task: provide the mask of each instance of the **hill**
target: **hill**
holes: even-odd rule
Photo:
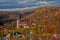
[[[29,11],[27,12],[31,14],[28,15],[23,17],[20,21],[24,21],[29,23],[32,24],[34,23],[35,26],[34,26],[30,25],[35,28],[36,27],[38,30],[40,28],[44,30],[44,32],[53,33],[60,33],[60,7],[41,7],[43,8],[38,8],[33,10],[33,13],[30,12],[32,11]],[[5,25],[4,27],[9,27],[7,28],[11,27],[9,28],[14,29],[16,26],[16,20],[13,24],[13,22],[10,24]],[[26,12],[25,10],[24,12]],[[22,10],[22,12],[23,12],[23,11]]]
[[[40,23],[44,21],[44,23],[45,21],[47,25],[50,24],[48,25],[53,24],[58,21],[59,23],[60,21],[60,7],[41,7],[43,8],[38,8],[34,13],[24,18],[25,19],[37,22],[42,21]]]
[[[51,33],[53,29],[56,32],[57,29],[58,29],[58,31],[60,31],[60,7],[42,7],[42,8],[39,8],[34,13],[24,18],[25,19],[29,20],[30,23],[32,24],[32,23],[35,23],[36,24],[36,26],[39,26],[39,27],[45,27],[46,28],[46,30],[49,30]],[[49,30],[50,29],[50,30]]]
[[[44,38],[45,37],[45,38],[47,37],[49,38],[53,36],[53,34],[57,34],[57,35],[60,35],[60,7],[42,7],[42,8],[36,8],[37,9],[29,10],[29,11],[22,11],[22,14],[25,14],[26,12],[28,12],[27,14],[30,13],[30,14],[23,17],[20,21],[24,21],[29,23],[29,25],[31,28],[25,29],[25,28],[21,28],[21,29],[19,28],[19,31],[21,31],[23,34],[30,34],[30,33],[26,33],[26,32],[32,31],[33,34],[32,35],[37,36],[39,38],[39,37],[43,37]],[[2,30],[0,31],[1,32],[3,33],[4,32],[4,30],[6,30],[5,33],[8,32],[8,30],[16,30],[16,21],[13,22],[11,24],[8,24],[3,26],[0,26],[0,30]],[[14,15],[16,12],[14,12]],[[31,13],[31,11],[33,12]],[[4,12],[4,13],[6,13]],[[10,13],[10,12],[9,12]],[[12,13],[11,14],[12,14]],[[25,32],[26,31],[26,32]],[[25,33],[24,33],[25,32]],[[28,36],[27,36],[28,37]],[[12,38],[13,38],[13,37]],[[33,37],[32,37],[33,38]],[[60,38],[60,37],[59,38]]]
[[[21,16],[21,18],[23,18],[33,13],[34,13],[35,9],[33,10],[29,10],[17,11],[0,11],[0,24],[2,25],[4,23],[10,23],[14,21],[16,21],[17,18]]]

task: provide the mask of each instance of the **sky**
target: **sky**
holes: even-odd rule
[[[0,10],[4,11],[5,9],[5,11],[12,10],[20,10],[29,9],[41,7],[50,6],[60,6],[60,0],[0,0]]]

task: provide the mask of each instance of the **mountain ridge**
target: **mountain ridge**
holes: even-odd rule
[[[60,23],[60,7],[41,7],[43,8],[38,8],[34,13],[24,18],[23,20],[26,19],[30,21],[32,23],[33,22],[37,24],[38,25],[43,25],[41,26],[46,25],[48,28],[48,26],[52,26],[52,25],[56,27],[59,27]]]

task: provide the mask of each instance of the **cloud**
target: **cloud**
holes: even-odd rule
[[[38,8],[38,6],[31,6],[33,7],[28,7],[22,8],[18,8],[6,9],[0,9],[0,11],[19,11],[28,9],[29,10],[33,8]]]
[[[6,0],[0,0],[0,2],[6,2]]]
[[[38,0],[21,0],[23,1],[19,0],[18,3],[18,5],[29,6],[36,6],[40,5],[38,6],[42,5],[40,6],[45,5],[51,5],[55,4],[55,1],[48,1],[44,0],[46,1]]]
[[[24,1],[19,0],[18,3],[19,4],[23,4],[21,5],[27,4],[31,4],[36,2],[37,1],[39,0],[22,0]]]
[[[57,2],[54,0],[42,0],[44,1],[40,0],[0,0],[0,12],[2,9],[2,11],[6,10],[4,11],[10,11],[8,10],[12,11],[11,10],[13,11],[22,10],[34,8],[40,7],[51,6],[60,5],[60,1],[58,5],[58,0]]]
[[[15,0],[0,0],[0,3],[9,2],[18,2]]]
[[[0,3],[7,2],[12,2],[9,0],[0,0]]]
[[[52,1],[48,1],[36,0],[21,0],[23,1],[19,0],[18,3],[19,4],[25,5],[29,4],[33,5],[31,4],[36,4],[34,5],[39,4],[51,4],[56,2]]]
[[[27,1],[19,1],[18,4],[27,4],[29,2]]]
[[[0,11],[20,11],[25,10],[29,10],[33,8],[45,7],[47,5],[41,5],[43,6],[39,5],[41,6],[32,6],[30,7],[18,8],[6,9],[0,9]]]
[[[39,1],[35,3],[38,4],[51,4],[56,2],[53,1],[47,1],[49,2],[45,1]]]

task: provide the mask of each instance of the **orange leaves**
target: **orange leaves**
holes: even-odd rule
[[[47,21],[45,20],[43,20],[42,23],[43,25],[47,25]]]
[[[54,33],[56,33],[56,27],[53,23],[51,26],[50,24],[49,30]]]
[[[52,24],[51,27],[51,29],[55,30],[55,28],[56,28],[54,24]]]
[[[48,16],[48,15],[44,17],[46,18],[50,17]]]
[[[57,12],[53,15],[58,16],[60,13],[59,12]]]

